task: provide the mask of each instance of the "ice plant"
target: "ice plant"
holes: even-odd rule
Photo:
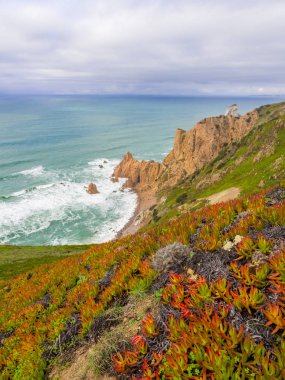
[[[246,237],[237,245],[236,249],[237,253],[240,257],[240,258],[244,258],[249,259],[252,255],[256,247],[256,246],[254,242],[251,238],[247,237]]]
[[[138,356],[137,353],[129,351],[127,351],[124,353],[124,357],[119,353],[118,352],[117,356],[112,356],[112,359],[115,364],[114,363],[114,368],[118,373],[122,373],[127,369],[125,368],[131,367],[137,364],[138,360]]]
[[[153,317],[152,314],[147,314],[143,321],[142,320],[143,331],[145,335],[150,337],[154,337],[158,335],[158,331]]]
[[[143,354],[144,355],[146,354],[148,349],[148,345],[146,339],[142,336],[138,335],[133,338],[131,342],[135,349],[139,354]]]
[[[281,306],[270,304],[272,303],[268,303],[263,311],[268,320],[268,321],[265,326],[269,326],[273,324],[276,326],[272,332],[272,334],[275,334],[278,330],[283,329],[285,329],[285,318],[280,307]]]
[[[263,254],[267,254],[271,251],[272,243],[264,238],[261,234],[259,234],[257,242],[257,247]]]
[[[250,314],[252,313],[252,309],[258,309],[260,305],[264,302],[265,298],[263,294],[260,290],[253,286],[251,286],[249,290],[246,286],[241,286],[243,287],[239,287],[238,292],[236,292],[232,291],[231,294],[233,298],[232,302],[234,306],[238,308],[241,311],[244,307],[248,312]]]
[[[255,268],[254,268],[249,264],[247,264],[239,266],[236,260],[230,264],[230,268],[231,268],[235,277],[236,278],[240,281],[249,286],[253,285],[259,288],[263,288],[267,284],[267,280],[271,271],[271,270],[268,264],[264,264],[259,267]]]
[[[122,378],[140,373],[143,379],[213,379],[222,378],[240,379],[285,378],[284,369],[285,348],[282,337],[284,333],[285,283],[285,250],[275,251],[280,243],[274,245],[274,251],[271,255],[272,243],[263,227],[278,226],[272,233],[282,231],[284,223],[285,203],[280,201],[278,205],[267,206],[265,192],[248,198],[242,198],[223,204],[210,206],[192,213],[184,214],[138,234],[107,243],[96,245],[80,256],[67,258],[60,262],[43,266],[0,284],[0,371],[3,379],[21,378],[40,379],[44,377],[50,353],[56,355],[68,348],[70,341],[64,343],[65,336],[75,339],[88,334],[98,321],[102,321],[105,312],[114,302],[124,300],[141,290],[145,292],[158,274],[152,268],[152,258],[157,250],[175,242],[189,243],[189,235],[196,234],[190,243],[193,254],[178,268],[181,272],[169,274],[169,280],[161,291],[161,302],[156,320],[151,313],[143,320],[141,333],[132,340],[132,349],[113,355],[114,368]],[[217,278],[215,270],[209,271],[207,279],[199,275],[194,279],[186,275],[188,260],[195,260],[195,255],[207,255],[209,250],[214,250],[213,255],[222,255],[222,261],[232,257],[235,261],[224,265],[224,277]],[[235,328],[237,312],[242,314],[243,319],[257,320],[264,313],[264,336],[268,336],[266,329],[273,334],[268,344],[254,342],[245,335],[248,326]],[[242,235],[244,240],[228,253],[219,249],[220,243],[228,239],[234,240],[236,235]],[[257,251],[261,251],[267,255],[267,262],[255,263],[251,256]],[[252,230],[263,235],[255,239],[246,235]],[[196,261],[198,274],[203,270]]]

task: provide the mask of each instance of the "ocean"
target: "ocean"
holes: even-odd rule
[[[130,190],[121,190],[123,179],[118,183],[112,183],[109,178],[125,152],[131,151],[137,159],[151,159],[161,161],[171,149],[176,128],[189,129],[198,121],[207,116],[223,114],[229,105],[238,103],[241,114],[258,106],[283,100],[279,98],[264,97],[250,98],[199,98],[187,97],[107,96],[8,96],[0,95],[0,244],[29,245],[54,245],[99,243],[113,239],[133,215],[137,200],[136,194]],[[100,193],[95,195],[87,194],[85,187],[91,182],[95,182]]]

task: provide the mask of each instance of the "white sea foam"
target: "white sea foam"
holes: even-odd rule
[[[30,189],[25,189],[15,192],[11,193],[11,196],[14,197],[19,197],[24,195],[29,192],[31,192],[37,190],[49,188],[57,185],[53,183],[50,184],[48,184],[36,186]]]
[[[17,173],[15,174],[20,174],[22,175],[36,177],[40,176],[44,173],[44,169],[42,165],[41,165],[28,169],[24,170]]]
[[[12,198],[13,197],[16,197],[21,196],[26,193],[26,191],[28,190],[24,189],[16,192],[11,193]]]
[[[110,212],[115,211],[116,219],[107,221],[103,224],[101,229],[95,234],[93,240],[95,243],[99,243],[103,241],[114,239],[119,231],[124,227],[133,215],[137,203],[137,199],[136,195],[132,192],[124,190],[125,195],[120,201],[120,208],[112,209],[114,210],[109,210]]]
[[[110,179],[115,166],[120,161],[101,159],[89,162],[85,167],[72,168],[68,170],[46,171],[43,179],[51,182],[39,185],[13,193],[8,200],[0,201],[0,243],[33,244],[66,244],[103,242],[114,238],[119,230],[125,225],[132,216],[136,206],[137,198],[135,193],[127,190],[121,191],[121,187],[124,179],[114,184]],[[86,186],[91,182],[95,182],[100,193],[92,196],[86,192]],[[34,173],[44,172],[41,165],[42,170],[34,168]]]

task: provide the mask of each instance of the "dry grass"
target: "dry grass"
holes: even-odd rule
[[[88,346],[84,345],[76,350],[69,359],[69,362],[63,365],[57,364],[51,372],[49,378],[55,380],[110,380],[116,378],[110,373],[112,370],[111,355],[128,345],[131,338],[135,336],[139,331],[142,320],[147,312],[151,311],[154,312],[157,306],[157,302],[153,295],[146,295],[142,298],[131,298],[126,306],[120,307],[115,307],[107,311],[106,318],[113,318],[117,319],[117,324],[109,329],[104,331],[95,343],[89,344]]]

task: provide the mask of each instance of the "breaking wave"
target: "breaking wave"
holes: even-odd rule
[[[17,174],[31,177],[35,181],[42,177],[43,183],[25,188],[0,198],[0,244],[43,244],[47,245],[97,243],[112,240],[133,215],[136,206],[137,198],[134,192],[121,189],[123,180],[113,184],[110,178],[118,160],[97,159],[82,167],[79,166],[64,170],[48,170],[40,166],[21,171]],[[95,182],[100,193],[92,196],[86,192],[86,186],[91,182]]]
[[[24,170],[17,173],[15,174],[19,174],[27,176],[37,177],[42,175],[44,171],[44,169],[42,165],[40,165],[35,167],[34,167],[30,169]]]

